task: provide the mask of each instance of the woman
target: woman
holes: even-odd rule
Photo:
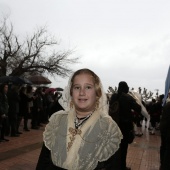
[[[118,150],[122,135],[117,125],[108,114],[108,108],[106,95],[103,90],[99,77],[95,73],[88,69],[82,69],[75,72],[71,78],[69,82],[67,87],[64,91],[60,102],[63,107],[66,111],[59,111],[53,114],[51,117],[43,135],[44,143],[43,148],[42,148],[36,170],[58,170],[62,169],[75,170],[100,170],[111,169],[114,167],[109,167],[109,160],[112,156]]]
[[[24,87],[21,87],[19,94],[20,98],[19,107],[19,115],[17,129],[18,130],[23,116],[24,118],[24,130],[28,132],[29,131],[30,131],[28,128],[29,111],[28,106],[28,102],[32,101],[34,98],[35,97],[28,97],[26,93],[26,87],[22,86]]]
[[[17,122],[19,115],[19,101],[20,103],[19,91],[20,87],[17,85],[12,85],[11,88],[8,93],[8,97],[9,109],[8,113],[9,117],[10,133],[11,137],[17,137],[22,133],[18,131],[17,126]]]
[[[7,130],[9,125],[8,116],[8,111],[9,107],[7,95],[8,89],[8,85],[6,84],[1,84],[0,87],[0,142],[7,142],[10,140],[5,138],[5,134]]]
[[[40,87],[38,87],[34,93],[35,100],[33,102],[33,107],[32,111],[33,109],[32,124],[32,129],[39,129],[40,126],[42,126],[41,123],[41,121],[44,115],[44,110],[43,106],[44,102],[43,101],[42,88]]]

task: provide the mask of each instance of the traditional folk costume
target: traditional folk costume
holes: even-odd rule
[[[62,97],[59,101],[65,110],[59,111],[53,114],[50,119],[48,125],[47,125],[43,134],[44,145],[43,147],[45,151],[42,149],[37,166],[37,170],[54,169],[83,170],[87,170],[102,169],[107,167],[107,160],[114,155],[114,153],[118,150],[122,137],[122,133],[117,125],[108,114],[108,108],[106,95],[101,84],[102,95],[99,100],[99,103],[97,108],[85,118],[80,120],[76,116],[76,112],[74,106],[70,107],[71,98],[70,93],[71,84],[69,80],[69,85],[65,89],[63,93]],[[49,165],[45,161],[47,160],[44,155],[48,152],[50,154],[53,165]]]

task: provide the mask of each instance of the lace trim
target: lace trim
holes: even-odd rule
[[[71,109],[70,106],[71,98],[70,94],[71,82],[71,77],[73,76],[71,76],[68,82],[68,85],[65,87],[63,93],[62,91],[62,96],[59,100],[59,102],[63,108],[67,111],[69,111]],[[101,83],[101,80],[99,86],[101,87],[102,95],[99,100],[99,106],[98,111],[101,111],[101,113],[104,117],[104,115],[108,115],[108,109],[109,107],[107,103],[107,97],[105,92],[104,91],[103,87]]]

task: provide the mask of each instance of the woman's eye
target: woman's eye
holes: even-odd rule
[[[91,86],[87,86],[86,89],[91,89],[92,87]]]
[[[73,88],[77,90],[78,89],[80,89],[80,87],[76,86]]]

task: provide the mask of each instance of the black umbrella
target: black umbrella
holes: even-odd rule
[[[21,84],[19,85],[24,84],[31,84],[33,83],[29,80],[23,77],[15,76],[4,76],[0,77],[0,83],[16,84]]]

